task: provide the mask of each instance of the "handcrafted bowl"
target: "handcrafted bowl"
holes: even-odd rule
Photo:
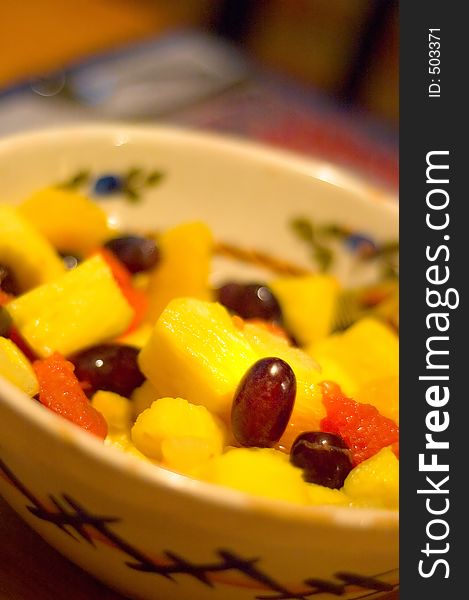
[[[91,574],[134,599],[280,599],[394,597],[398,583],[398,515],[396,511],[326,507],[305,507],[261,499],[190,479],[146,463],[108,447],[30,399],[2,379],[0,383],[0,492],[17,512],[48,542]],[[136,186],[130,198],[107,196],[102,202],[117,223],[128,229],[160,229],[185,220],[200,219],[211,225],[217,239],[310,267],[310,248],[292,232],[290,221],[299,216],[313,219],[316,224],[338,224],[352,231],[351,240],[372,238],[374,244],[398,239],[398,211],[395,199],[330,165],[240,142],[198,133],[161,128],[94,125],[52,130],[13,137],[0,142],[0,202],[16,203],[38,188],[74,177],[79,171],[91,171],[90,177],[82,176],[84,188],[92,184],[89,179],[105,173],[126,173],[132,168],[141,169],[144,176],[156,171],[164,174],[157,186]],[[378,265],[363,264],[346,250],[357,246],[331,240],[340,276],[353,281],[376,276]],[[235,267],[248,276],[245,267]]]

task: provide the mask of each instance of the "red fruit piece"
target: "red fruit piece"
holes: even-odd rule
[[[107,436],[107,424],[102,414],[97,411],[89,402],[74,372],[74,365],[57,352],[47,358],[37,360],[32,364],[39,383],[39,401],[46,407],[89,432],[102,439]]]
[[[106,262],[110,268],[116,282],[119,286],[122,293],[134,311],[134,317],[128,329],[123,335],[125,335],[136,329],[143,320],[146,314],[148,307],[148,298],[145,293],[135,288],[132,283],[132,276],[125,266],[111,251],[101,247],[98,252]]]
[[[380,449],[397,443],[399,439],[399,427],[394,421],[380,414],[376,407],[369,404],[361,404],[345,396],[335,383],[325,382],[321,384],[323,395],[323,403],[326,409],[327,415],[320,423],[321,430],[330,433],[340,435],[352,451],[352,459],[354,466],[376,454]]]

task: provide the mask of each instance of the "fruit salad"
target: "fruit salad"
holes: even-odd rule
[[[101,205],[74,190],[52,187],[38,191],[15,208],[0,204],[0,374],[31,398],[109,445],[164,469],[259,496],[305,505],[333,505],[398,509],[398,340],[396,310],[390,319],[380,308],[398,293],[395,279],[366,290],[375,300],[345,323],[336,316],[347,293],[332,274],[280,269],[264,281],[212,281],[212,261],[221,246],[204,222],[188,222],[151,234],[113,230]]]

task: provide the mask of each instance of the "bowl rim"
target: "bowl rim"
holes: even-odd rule
[[[210,150],[249,158],[260,163],[266,163],[298,173],[302,173],[331,185],[345,189],[364,199],[365,203],[374,202],[380,203],[394,213],[398,212],[398,192],[378,183],[351,169],[314,156],[307,156],[298,152],[273,146],[263,142],[244,138],[240,136],[213,132],[193,127],[159,124],[138,124],[122,122],[100,121],[99,123],[85,122],[81,124],[59,125],[40,128],[25,132],[16,133],[0,138],[0,158],[5,154],[29,144],[40,143],[48,144],[61,138],[73,135],[77,138],[106,137],[114,138],[115,145],[124,145],[133,137],[140,137],[143,141],[157,137],[164,141],[203,146]]]
[[[255,513],[284,521],[303,523],[310,526],[315,523],[357,529],[371,528],[377,531],[398,531],[399,510],[372,508],[352,508],[335,505],[315,506],[305,506],[284,501],[258,497],[236,490],[194,479],[146,462],[112,447],[104,445],[101,441],[36,402],[31,402],[31,398],[0,376],[0,403],[6,404],[9,409],[55,438],[119,473],[124,472],[127,477],[143,479],[152,486],[161,490],[167,488],[180,495],[233,511]],[[349,172],[328,162],[307,157],[254,142],[233,137],[173,126],[145,125],[128,125],[120,123],[91,124],[51,127],[13,135],[0,139],[0,159],[13,150],[18,150],[33,143],[50,145],[64,136],[74,135],[86,140],[98,137],[114,139],[114,143],[124,144],[133,137],[151,141],[154,137],[175,143],[189,143],[203,146],[213,151],[223,152],[278,166],[283,169],[305,174],[338,187],[345,188],[367,203],[378,202],[384,210],[398,217],[398,205],[396,195],[369,182],[364,178]]]

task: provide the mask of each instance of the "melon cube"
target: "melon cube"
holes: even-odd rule
[[[129,325],[133,317],[133,311],[122,294],[106,262],[99,256],[94,256],[53,282],[38,287],[10,302],[7,307],[14,324],[31,348],[41,357],[46,357],[56,352],[66,356],[85,348],[112,338],[122,333]]]

